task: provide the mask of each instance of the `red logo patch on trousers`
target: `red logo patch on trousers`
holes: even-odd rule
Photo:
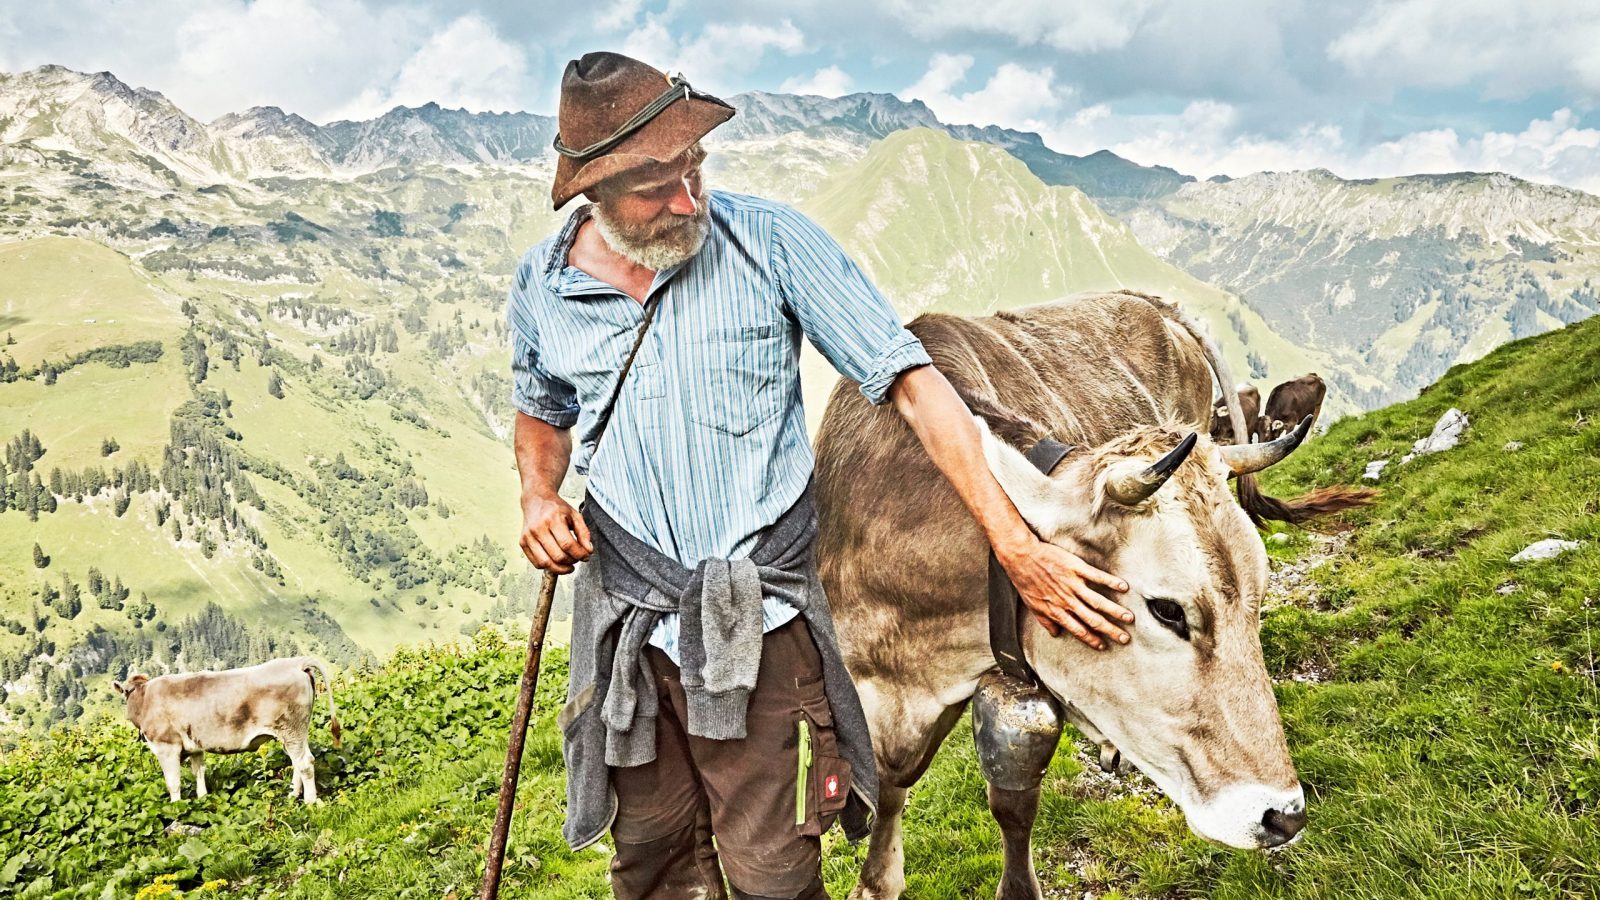
[[[825,778],[824,787],[824,794],[825,798],[830,799],[836,798],[839,794],[840,787],[838,776],[831,775]]]

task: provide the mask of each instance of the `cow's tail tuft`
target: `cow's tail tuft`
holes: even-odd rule
[[[1351,509],[1370,505],[1379,494],[1375,489],[1365,488],[1325,487],[1319,488],[1291,500],[1282,500],[1265,494],[1261,491],[1254,474],[1240,476],[1236,479],[1238,499],[1242,507],[1257,527],[1262,527],[1267,519],[1299,525],[1319,517]]]
[[[309,677],[313,670],[320,672],[327,689],[330,711],[330,730],[335,748],[342,748],[342,730],[337,715],[337,707],[334,699],[333,682],[326,663],[317,657],[304,657],[304,669]]]

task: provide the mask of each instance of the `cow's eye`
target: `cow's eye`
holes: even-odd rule
[[[1189,628],[1184,609],[1180,604],[1172,600],[1164,598],[1146,598],[1146,603],[1151,613],[1160,623],[1183,639],[1188,640],[1190,636]]]

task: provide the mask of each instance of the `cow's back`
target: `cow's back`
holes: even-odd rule
[[[982,616],[988,545],[975,521],[891,404],[873,407],[846,381],[834,389],[816,439],[815,494],[819,513],[818,560],[852,673],[860,680],[926,649],[926,641],[940,639],[961,643],[986,640]],[[1213,387],[1204,349],[1169,305],[1142,296],[1118,293],[1083,295],[976,319],[928,313],[909,324],[938,368],[980,415],[988,403],[1026,419],[1026,423],[989,422],[997,435],[1019,446],[1044,434],[1081,447],[1103,443],[1140,425],[1181,425],[1201,430],[1208,426]]]

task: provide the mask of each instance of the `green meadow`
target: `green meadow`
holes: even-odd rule
[[[1300,842],[1271,854],[1240,853],[1208,845],[1188,833],[1180,813],[1138,776],[1116,779],[1089,766],[1082,741],[1064,741],[1049,771],[1034,845],[1049,896],[1258,898],[1517,897],[1588,898],[1600,892],[1600,699],[1592,635],[1600,617],[1600,325],[1598,319],[1503,347],[1477,363],[1456,368],[1416,400],[1339,422],[1270,474],[1266,487],[1283,496],[1327,484],[1356,483],[1369,460],[1391,458],[1377,503],[1318,533],[1288,529],[1268,542],[1282,584],[1263,613],[1262,634],[1294,757],[1308,792],[1310,823]],[[290,801],[288,761],[275,744],[255,754],[211,760],[209,797],[167,803],[155,761],[126,724],[109,715],[22,745],[0,763],[0,890],[24,897],[467,897],[474,892],[495,797],[521,652],[518,634],[488,632],[465,644],[402,650],[380,668],[349,669],[335,680],[346,743],[330,747],[321,700],[312,737],[325,804],[310,810]],[[997,880],[1001,856],[965,725],[959,728],[913,794],[907,816],[908,897],[986,897]],[[546,662],[512,838],[504,897],[601,897],[606,895],[604,848],[571,854],[559,838],[563,775],[554,721],[566,677],[558,651]],[[1398,458],[1452,406],[1473,421],[1459,447],[1401,464]],[[865,850],[834,835],[827,844],[826,877],[836,896],[848,893]],[[1549,536],[1582,543],[1553,560],[1512,564],[1513,553]]]

